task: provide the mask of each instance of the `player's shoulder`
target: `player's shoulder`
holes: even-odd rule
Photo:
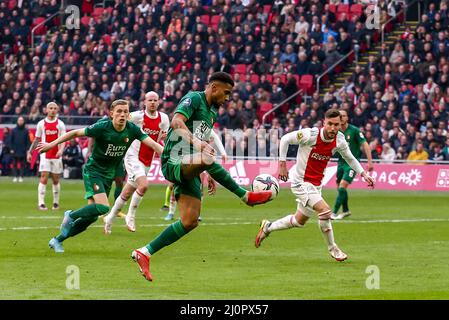
[[[37,124],[37,126],[43,126],[45,123],[45,118],[44,118],[40,120],[39,120]]]
[[[337,146],[342,145],[343,145],[347,144],[344,133],[343,133],[340,131],[339,130],[336,137],[337,145]]]
[[[190,91],[181,99],[182,103],[186,105],[191,105],[192,103],[197,104],[195,103],[200,103],[202,100],[201,92],[199,91]]]
[[[360,133],[360,129],[356,126],[352,124],[348,124],[348,126],[350,130],[358,133],[359,131]]]

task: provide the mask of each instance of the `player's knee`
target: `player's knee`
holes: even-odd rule
[[[40,183],[46,185],[48,182],[48,176],[46,175],[41,175],[40,179]]]
[[[108,213],[110,208],[109,206],[101,204],[96,204],[95,206],[97,210],[100,214],[101,215]]]
[[[182,216],[181,221],[184,227],[187,231],[191,231],[192,230],[198,226],[198,218],[196,217],[190,216],[188,217],[183,217]]]
[[[144,195],[146,192],[148,188],[148,186],[145,182],[145,184],[139,185],[137,189],[137,190],[140,195]]]
[[[318,212],[318,216],[319,220],[329,220],[331,217],[331,211],[329,207],[328,206]]]
[[[203,153],[202,156],[202,164],[206,166],[210,166],[211,165],[215,162],[216,158],[216,157],[212,155],[206,154]]]

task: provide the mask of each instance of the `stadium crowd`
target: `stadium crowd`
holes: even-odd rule
[[[35,124],[44,116],[46,103],[53,100],[61,106],[61,115],[67,125],[86,125],[105,115],[111,100],[122,98],[131,101],[133,111],[139,108],[146,92],[154,89],[161,98],[161,110],[171,115],[181,97],[190,90],[202,90],[211,72],[224,71],[233,74],[236,85],[229,103],[218,110],[217,130],[223,133],[223,140],[228,153],[249,156],[264,156],[277,155],[279,139],[283,134],[302,127],[319,126],[324,113],[329,107],[347,108],[352,123],[361,128],[372,148],[374,158],[386,160],[424,158],[449,161],[448,145],[449,69],[449,14],[446,1],[427,1],[417,30],[407,29],[392,49],[385,45],[385,54],[378,56],[372,55],[366,67],[359,65],[340,91],[333,86],[323,97],[299,80],[308,75],[313,79],[352,50],[354,43],[367,47],[367,36],[373,39],[375,31],[366,29],[362,1],[346,0],[250,0],[248,5],[240,0],[151,0],[106,1],[106,8],[96,7],[101,1],[86,0],[65,2],[78,5],[81,10],[80,28],[66,29],[63,22],[67,17],[57,15],[44,26],[37,28],[35,46],[31,46],[31,29],[39,22],[59,11],[59,4],[56,0],[11,1],[0,2],[0,124],[15,123],[18,115],[23,115],[27,123]],[[264,112],[300,89],[304,92],[268,117],[268,126],[262,126],[261,122]],[[385,0],[379,0],[383,21],[387,20],[391,8]],[[269,130],[265,136],[256,131],[263,127]],[[290,148],[289,156],[295,156],[296,149]],[[329,83],[335,78],[331,72]]]

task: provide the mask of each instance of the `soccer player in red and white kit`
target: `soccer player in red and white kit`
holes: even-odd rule
[[[296,227],[303,227],[314,212],[318,214],[319,225],[327,244],[330,255],[339,262],[347,259],[347,255],[339,249],[335,242],[331,221],[331,209],[321,195],[322,181],[327,164],[334,153],[338,152],[353,170],[362,176],[370,187],[374,187],[374,180],[366,172],[351,152],[343,134],[339,131],[341,123],[339,110],[331,109],[325,113],[324,128],[306,128],[286,134],[281,138],[279,162],[279,178],[284,181],[288,180],[289,174],[286,164],[286,157],[289,144],[299,144],[296,166],[292,169],[291,190],[297,198],[297,209],[296,213],[274,221],[263,220],[255,241],[255,246],[259,247],[261,243],[271,232]]]
[[[135,222],[135,218],[136,210],[140,203],[148,187],[147,173],[151,165],[155,151],[136,140],[132,144],[125,156],[124,161],[128,177],[127,181],[120,195],[116,200],[113,207],[110,212],[104,219],[104,234],[111,234],[112,223],[114,219],[123,207],[132,194],[132,196],[128,211],[125,219],[128,230],[132,232],[136,231]],[[144,104],[146,109],[130,113],[130,121],[136,124],[155,141],[158,142],[162,139],[164,139],[170,125],[168,116],[164,113],[157,110],[159,105],[159,96],[155,91],[146,92]]]
[[[45,201],[46,188],[50,174],[52,179],[53,203],[52,209],[55,210],[59,209],[60,187],[60,177],[63,171],[62,155],[64,150],[64,143],[44,153],[40,154],[39,172],[41,173],[38,188],[38,208],[41,210],[48,210]],[[46,106],[47,117],[38,122],[36,132],[35,139],[29,149],[27,155],[28,162],[31,162],[32,156],[32,151],[37,146],[38,142],[49,143],[55,140],[66,133],[65,125],[57,116],[60,107],[54,102],[49,102]]]

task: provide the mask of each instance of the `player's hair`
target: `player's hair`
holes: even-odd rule
[[[340,117],[340,113],[339,110],[335,109],[330,109],[325,112],[325,117],[326,119]]]
[[[51,105],[56,105],[54,106],[59,107],[57,103],[55,102],[51,102],[47,103],[46,107],[49,107]]]
[[[345,109],[339,109],[339,113],[340,112],[342,111],[346,113],[346,115],[349,115],[348,111]]]
[[[125,105],[129,106],[129,102],[126,100],[122,99],[118,99],[118,100],[113,101],[110,107],[110,111],[113,111],[116,106],[119,105]]]
[[[209,83],[212,83],[213,81],[217,81],[229,84],[233,87],[234,86],[234,82],[230,74],[229,74],[225,72],[216,72],[212,74],[209,80]]]

